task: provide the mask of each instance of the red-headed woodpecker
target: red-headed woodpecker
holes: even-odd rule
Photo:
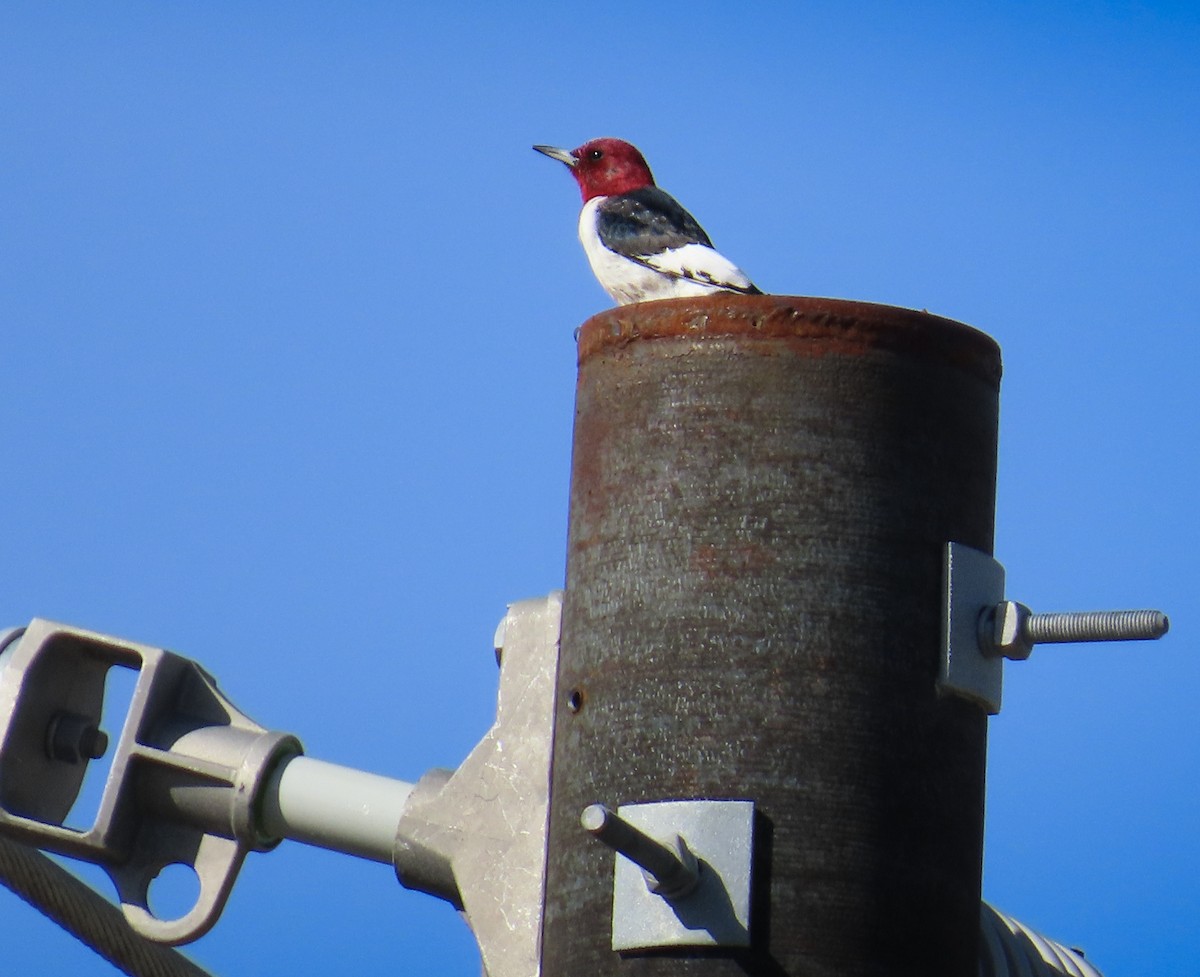
[[[532,148],[567,165],[579,186],[584,204],[579,219],[579,236],[592,269],[601,285],[619,305],[654,299],[704,295],[723,289],[748,294],[762,294],[741,270],[714,249],[708,236],[696,221],[674,198],[656,186],[644,157],[634,146],[616,138],[594,139],[571,151],[538,144]]]

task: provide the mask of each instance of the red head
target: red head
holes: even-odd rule
[[[594,197],[620,194],[655,184],[653,176],[642,154],[631,144],[615,138],[599,138],[588,141],[571,152],[547,146],[535,146],[534,149],[562,162],[569,167],[580,188],[584,203]]]

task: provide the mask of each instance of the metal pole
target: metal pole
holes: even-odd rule
[[[909,310],[823,299],[721,295],[617,308],[587,321],[580,333],[566,596],[555,722],[542,972],[547,977],[590,975],[973,975],[977,972],[986,716],[966,701],[936,696],[944,546],[950,540],[992,552],[1000,352],[990,338],[957,323]],[[750,948],[615,954],[610,946],[613,854],[580,827],[587,806],[735,797],[756,803]]]

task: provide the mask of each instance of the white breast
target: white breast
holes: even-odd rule
[[[604,247],[597,232],[597,210],[606,197],[594,197],[583,206],[579,221],[579,236],[593,272],[604,289],[619,304],[666,298],[705,295],[732,285],[745,288],[750,285],[749,279],[733,264],[713,249],[697,244],[690,244],[652,256],[646,256],[646,264],[628,259]]]

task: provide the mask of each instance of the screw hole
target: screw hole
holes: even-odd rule
[[[581,689],[577,688],[571,690],[567,697],[566,703],[568,710],[572,713],[577,714],[582,709],[584,702],[584,695]]]

